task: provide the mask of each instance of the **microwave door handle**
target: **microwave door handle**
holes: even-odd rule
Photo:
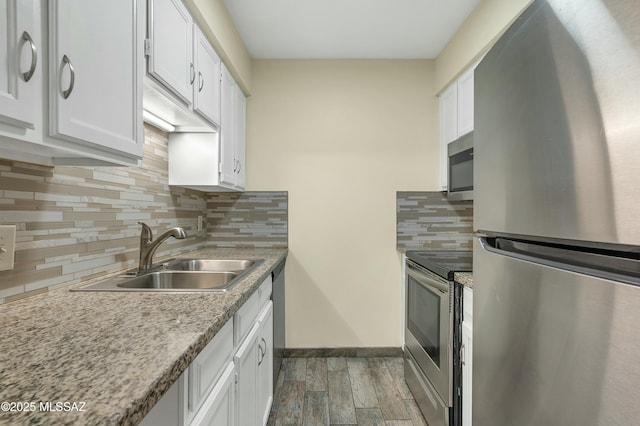
[[[420,280],[422,282],[426,282],[427,286],[435,288],[443,293],[447,293],[449,290],[449,285],[440,282],[429,276],[412,265],[408,264],[408,268],[411,269],[412,273],[416,275]]]

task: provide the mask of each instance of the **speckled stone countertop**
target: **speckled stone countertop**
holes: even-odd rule
[[[26,407],[26,413],[7,412],[4,404],[0,413],[0,425],[114,425],[139,423],[212,338],[287,254],[287,249],[221,249],[205,248],[179,257],[266,259],[228,292],[205,292],[175,294],[132,292],[72,292],[65,288],[0,306],[0,402],[35,403]],[[69,403],[68,408],[81,408],[85,411],[41,411],[40,402]]]
[[[464,287],[473,288],[473,276],[472,272],[458,272],[454,273],[454,281],[464,286]]]

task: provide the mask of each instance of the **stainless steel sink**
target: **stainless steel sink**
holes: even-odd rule
[[[239,275],[233,272],[189,272],[167,271],[158,271],[136,277],[117,284],[118,287],[129,289],[148,289],[171,290],[201,290],[224,289]]]
[[[176,259],[165,264],[163,268],[168,270],[183,271],[242,271],[246,270],[255,264],[255,260],[239,259]]]
[[[114,277],[90,284],[71,289],[71,291],[111,291],[164,292],[186,292],[201,291],[208,292],[215,291],[219,292],[229,290],[264,260],[253,260],[199,259],[175,259],[156,267],[150,271],[134,275],[128,274]]]

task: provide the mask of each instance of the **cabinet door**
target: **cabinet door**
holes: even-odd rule
[[[462,327],[462,342],[464,349],[464,356],[462,368],[462,386],[463,390],[462,401],[462,426],[472,426],[472,371],[473,349],[472,327],[468,322],[463,322]]]
[[[0,3],[0,121],[17,127],[34,129],[40,93],[42,73],[41,40],[40,23],[39,19],[40,11],[40,2],[36,0],[5,0]]]
[[[236,96],[235,113],[236,123],[235,130],[236,160],[237,164],[236,173],[236,187],[243,189],[246,185],[246,119],[246,98],[240,88],[236,84],[235,89]]]
[[[458,124],[457,102],[458,98],[457,93],[457,84],[454,83],[441,94],[439,98],[439,112],[440,118],[439,122],[440,128],[440,141],[439,172],[440,190],[448,190],[448,175],[447,166],[448,162],[447,155],[447,144],[457,139],[458,135],[457,130]]]
[[[49,93],[51,136],[137,156],[142,156],[142,104],[144,0],[116,0],[107,2],[99,0],[74,1],[70,0],[50,0],[49,4],[49,38],[50,42]]]
[[[474,67],[472,67],[467,71],[461,75],[457,82],[457,92],[458,114],[457,132],[459,137],[473,130],[474,128]]]
[[[194,38],[195,42],[194,57],[196,65],[197,74],[194,86],[194,110],[213,124],[220,125],[220,82],[221,64],[220,59],[204,35],[196,25],[194,25]]]
[[[464,286],[463,293],[463,312],[462,335],[463,354],[462,363],[462,385],[463,389],[462,402],[462,422],[463,426],[471,426],[472,422],[472,371],[473,349],[473,290]]]
[[[179,378],[162,397],[140,423],[139,426],[181,426],[185,423],[184,419],[182,402],[184,391],[184,373]]]
[[[235,423],[235,383],[236,371],[233,362],[230,362],[224,372],[207,398],[196,416],[190,424],[192,426],[232,426],[239,423]]]
[[[222,64],[221,96],[220,144],[221,157],[220,178],[221,183],[229,185],[235,185],[236,181],[237,160],[235,154],[236,125],[235,124],[235,108],[236,98],[235,89],[236,85],[233,78],[225,66]]]
[[[256,322],[249,333],[241,346],[236,353],[234,359],[237,369],[238,378],[237,387],[237,420],[239,425],[256,425],[258,420],[257,403],[257,399],[258,351],[258,342],[259,324]]]
[[[273,400],[273,304],[270,300],[263,310],[259,318],[260,330],[258,344],[258,397],[257,399],[259,420],[261,425],[266,425],[268,420]]]
[[[218,332],[214,337],[192,362],[186,374],[187,380],[187,397],[185,410],[187,422],[191,421],[200,409],[201,405],[215,386],[222,376],[227,366],[233,357],[233,320],[229,320]]]
[[[196,76],[195,65],[193,59],[193,22],[190,14],[180,0],[150,0],[149,5],[148,16],[149,36],[151,45],[148,63],[148,72],[176,94],[187,106],[191,106],[193,97],[193,86]]]

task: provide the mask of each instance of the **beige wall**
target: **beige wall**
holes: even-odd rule
[[[248,96],[251,91],[251,59],[237,30],[222,0],[184,0],[185,4],[202,30],[207,36],[236,81]]]
[[[395,193],[399,190],[433,190],[437,188],[437,152],[436,99],[433,95],[433,61],[369,60],[254,61],[252,86],[253,94],[248,101],[248,154],[247,165],[249,190],[289,190],[289,255],[287,263],[287,347],[368,347],[401,345],[401,261],[395,247]]]
[[[500,36],[532,0],[482,0],[476,8],[469,16],[462,26],[454,35],[437,58],[435,62],[435,92],[439,93],[463,71],[483,54]]]

